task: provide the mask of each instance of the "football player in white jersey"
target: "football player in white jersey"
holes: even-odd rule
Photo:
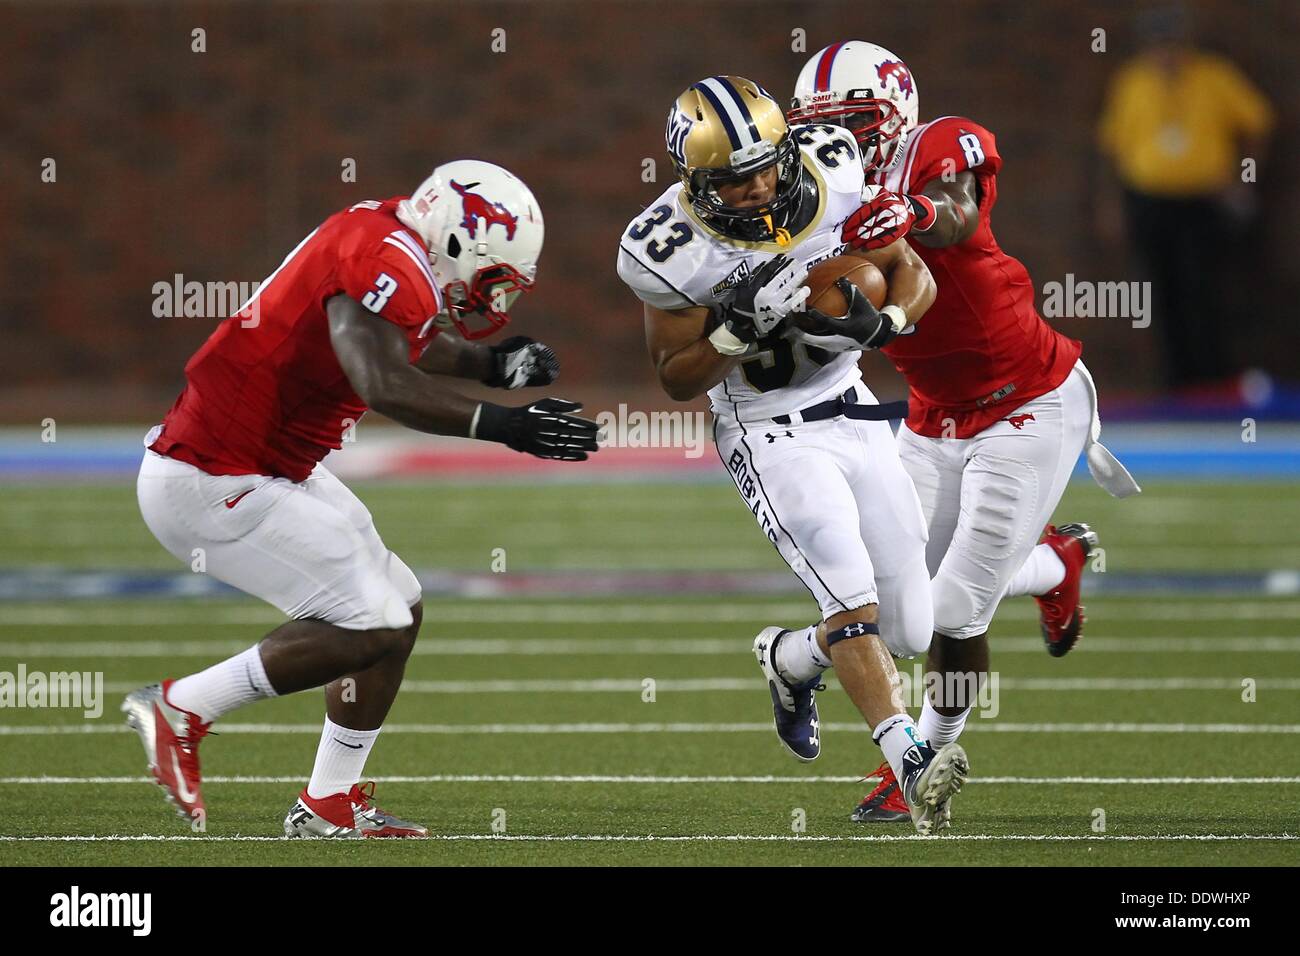
[[[910,657],[928,648],[933,622],[922,512],[886,419],[898,410],[879,404],[860,378],[859,352],[886,344],[919,319],[936,295],[933,282],[920,258],[902,241],[865,254],[886,276],[890,295],[879,311],[851,284],[840,285],[850,303],[845,316],[827,316],[805,308],[808,266],[843,252],[840,227],[863,204],[865,181],[857,143],[844,129],[825,125],[788,127],[779,104],[755,83],[735,76],[713,76],[694,84],[678,97],[668,117],[666,143],[679,179],[632,221],[621,238],[617,272],[643,302],[648,347],[666,393],[682,402],[709,392],[720,458],[757,523],[819,603],[823,621],[797,632],[769,626],[755,638],[754,650],[770,687],[777,734],[796,757],[811,761],[821,752],[815,695],[821,673],[832,665],[900,781],[916,830],[925,834],[948,826],[951,799],[968,775],[967,757],[958,744],[935,751],[920,737],[904,706],[891,653]],[[796,331],[788,317],[805,311],[811,320]]]
[[[1049,327],[1034,307],[1034,284],[1023,264],[1002,250],[990,222],[1002,160],[993,133],[967,117],[948,116],[920,123],[916,80],[901,58],[876,44],[855,40],[833,43],[809,59],[796,80],[790,123],[830,123],[855,135],[869,182],[882,188],[846,224],[841,237],[856,249],[908,241],[937,278],[938,296],[916,334],[892,342],[883,350],[910,386],[909,416],[898,432],[900,456],[919,493],[928,528],[927,558],[932,578],[936,630],[927,658],[928,690],[917,725],[934,745],[958,740],[989,667],[988,628],[1001,599],[1016,595],[1036,596],[1047,652],[1058,657],[1068,653],[1081,634],[1080,580],[1098,536],[1085,524],[1048,525],[1082,451],[1097,481],[1120,498],[1140,490],[1123,466],[1101,445],[1095,387],[1080,358],[1082,345]],[[879,782],[853,816],[861,822],[889,822],[910,817],[889,766],[874,772]]]

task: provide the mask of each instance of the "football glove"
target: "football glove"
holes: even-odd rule
[[[483,380],[487,386],[512,390],[527,386],[539,386],[551,384],[557,378],[559,370],[558,358],[550,347],[525,336],[514,336],[490,347],[493,365],[492,373]]]
[[[898,193],[888,191],[876,185],[869,185],[864,188],[862,197],[863,205],[850,215],[841,228],[841,240],[853,249],[864,250],[880,248],[892,244],[913,228],[917,214],[911,198]]]
[[[587,460],[588,453],[597,451],[598,423],[572,414],[582,408],[580,403],[554,398],[546,398],[521,407],[507,407],[485,402],[480,405],[470,429],[469,437],[501,443],[512,449],[546,459],[573,461]]]
[[[729,299],[721,308],[721,322],[708,338],[718,352],[727,355],[739,355],[749,351],[755,342],[775,334],[788,315],[801,310],[810,292],[803,284],[807,274],[807,266],[782,254],[766,262],[735,287]]]
[[[877,310],[863,292],[846,278],[836,279],[836,285],[849,304],[847,313],[842,316],[832,316],[810,307],[806,312],[806,319],[795,333],[797,340],[830,351],[868,350],[882,347],[894,339],[906,324],[906,316],[898,306],[890,306]]]

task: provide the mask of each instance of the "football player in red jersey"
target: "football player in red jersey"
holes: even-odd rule
[[[947,116],[919,125],[915,78],[897,56],[874,44],[849,40],[822,49],[805,65],[797,80],[790,122],[834,124],[854,131],[869,176],[863,206],[845,222],[841,238],[854,249],[872,249],[906,237],[936,278],[937,298],[924,319],[883,349],[909,384],[909,415],[898,435],[901,458],[916,487],[929,528],[928,554],[936,629],[928,654],[927,673],[947,678],[929,689],[917,727],[935,748],[957,739],[973,706],[972,686],[961,678],[989,671],[987,628],[1001,598],[1033,594],[1039,603],[1041,629],[1049,654],[1062,657],[1078,640],[1084,620],[1079,600],[1081,570],[1098,537],[1086,524],[1047,525],[1082,450],[1095,477],[1112,494],[1123,496],[1139,490],[1121,464],[1100,444],[1095,387],[1080,359],[1081,344],[1056,332],[1036,313],[1032,281],[1022,263],[1000,250],[989,223],[1001,162],[992,133],[968,118]],[[853,814],[856,821],[907,820],[895,780],[887,765],[876,772],[882,781]]]
[[[543,219],[532,192],[509,172],[488,162],[461,160],[440,165],[412,196],[362,202],[330,217],[300,242],[239,312],[224,321],[186,365],[186,387],[163,421],[148,436],[137,488],[142,515],[155,536],[175,557],[275,606],[291,618],[251,648],[206,670],[134,691],[121,707],[143,741],[152,775],[186,820],[205,815],[197,748],[214,720],[255,700],[324,686],[327,713],[312,775],[284,822],[285,835],[313,837],[406,837],[427,835],[424,827],[399,820],[371,804],[372,787],[360,784],[364,765],[398,689],[422,619],[421,589],[414,574],[380,539],[366,506],[320,463],[370,407],[417,431],[495,441],[542,458],[579,462],[596,449],[596,423],[572,415],[581,406],[554,398],[515,407],[471,400],[441,385],[438,376],[461,377],[504,388],[550,384],[559,370],[552,350],[523,336],[490,347],[473,341],[503,327],[514,299],[532,286],[543,241]]]

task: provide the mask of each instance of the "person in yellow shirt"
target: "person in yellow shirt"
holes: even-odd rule
[[[1224,308],[1217,280],[1225,230],[1248,219],[1254,207],[1253,181],[1243,181],[1245,160],[1259,161],[1275,119],[1269,102],[1233,63],[1226,58],[1196,49],[1190,42],[1188,19],[1180,6],[1150,12],[1138,23],[1147,47],[1114,74],[1097,131],[1100,149],[1110,161],[1124,193],[1124,210],[1129,236],[1152,276],[1155,307],[1152,325],[1162,330],[1171,386],[1193,386],[1228,376],[1220,351],[1206,348]]]

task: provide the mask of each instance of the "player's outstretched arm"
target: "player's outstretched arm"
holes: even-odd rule
[[[960,244],[970,238],[978,228],[979,218],[977,177],[968,170],[963,170],[950,183],[940,179],[931,180],[923,187],[920,198],[913,196],[908,197],[918,215],[911,229],[911,236],[926,247],[937,248]]]
[[[492,387],[508,389],[551,384],[559,376],[559,361],[551,347],[525,336],[514,336],[492,346],[466,340],[455,335],[443,334],[434,338],[415,365],[424,372],[479,381]]]
[[[702,394],[725,378],[737,362],[737,355],[721,354],[707,335],[710,311],[707,307],[697,307],[667,311],[646,304],[644,308],[647,345],[664,391],[675,401],[688,401]]]
[[[400,327],[370,312],[348,296],[338,294],[326,303],[332,345],[348,381],[367,406],[413,429],[429,433],[468,437],[501,443],[515,450],[541,457],[562,460],[585,460],[589,452],[597,451],[597,423],[572,415],[582,406],[560,399],[545,399],[520,407],[507,407],[473,400],[445,388],[409,361],[409,339]]]
[[[336,295],[326,303],[332,345],[342,368],[354,390],[368,407],[416,430],[436,434],[467,436],[479,403],[441,386],[409,362],[410,344],[406,333],[397,325],[374,314],[347,295]]]
[[[492,353],[486,344],[466,340],[455,334],[443,333],[434,337],[415,365],[422,371],[430,374],[482,381],[492,372],[494,363]]]

